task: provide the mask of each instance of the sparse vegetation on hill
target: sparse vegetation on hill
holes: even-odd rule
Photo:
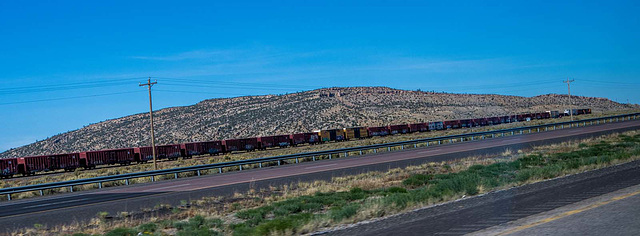
[[[206,100],[191,106],[166,108],[155,112],[157,143],[164,144],[223,139],[307,132],[318,129],[358,126],[373,126],[443,120],[494,116],[535,111],[563,110],[568,102],[568,95],[545,95],[527,98],[514,96],[440,93],[402,90],[380,87],[355,87],[353,88],[328,88],[283,95],[250,96],[231,98]],[[148,145],[149,139],[148,114],[137,114],[95,124],[1,153],[0,158],[36,155],[143,146]],[[620,104],[607,99],[575,96],[571,98],[575,107],[587,107],[593,109],[594,113],[607,112],[640,108],[636,105]]]

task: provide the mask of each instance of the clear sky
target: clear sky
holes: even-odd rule
[[[205,99],[246,95],[277,94],[337,86],[386,86],[403,89],[417,89],[464,93],[489,93],[528,96],[552,93],[566,93],[567,87],[561,80],[573,77],[572,94],[603,97],[622,102],[640,103],[640,1],[369,1],[344,3],[340,1],[266,1],[223,3],[207,1],[0,1],[0,151],[15,147],[104,120],[148,111],[147,91],[137,85],[149,76],[158,81],[154,94],[154,108],[190,105]]]

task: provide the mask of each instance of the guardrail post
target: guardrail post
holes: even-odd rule
[[[296,158],[296,164],[300,163],[299,162],[299,158]]]
[[[474,136],[472,136],[471,138],[472,142],[474,140]]]
[[[243,170],[242,165],[239,165],[239,170],[242,171]]]
[[[564,125],[565,124],[561,125],[561,129],[564,129]]]
[[[281,160],[278,160],[277,162],[279,167],[281,164]]]
[[[73,186],[70,186],[70,192],[73,192]]]
[[[201,171],[199,170],[197,170],[197,176],[201,176]]]
[[[8,201],[11,201],[11,194],[7,194]]]
[[[513,132],[512,130],[511,135],[514,135],[514,131]]]
[[[529,129],[529,133],[533,132],[532,131],[532,129]]]
[[[417,148],[417,144],[414,144],[414,148]]]
[[[127,179],[125,179],[125,185],[129,185],[129,180]]]
[[[495,136],[492,132],[492,135],[491,133],[493,139]]]
[[[401,150],[403,150],[404,149],[404,145],[401,145]]]
[[[154,176],[151,176],[150,178],[151,182],[154,182],[155,181]]]
[[[359,151],[360,155],[363,155],[363,151],[361,150]]]
[[[99,189],[103,188],[102,187],[102,183],[100,181],[98,184]]]
[[[43,194],[43,190],[39,190],[40,194],[40,196],[41,196],[45,195]]]
[[[316,160],[315,156],[312,156],[312,160],[315,161],[316,161]],[[333,154],[328,154],[331,156]]]
[[[426,142],[426,146],[428,147],[430,142]]]
[[[616,118],[616,122],[619,122],[619,118]]]
[[[523,134],[523,130],[520,130],[520,134]]]
[[[464,140],[464,138],[462,137],[460,139],[462,143]]]
[[[178,173],[174,173],[174,178],[177,179],[178,177]]]
[[[222,173],[222,168],[217,168],[219,169],[219,173]]]
[[[375,148],[374,151],[374,153],[377,153],[377,148]]]
[[[540,132],[540,128],[537,128],[537,132]]]
[[[441,144],[441,140],[438,140],[438,145],[440,145]]]
[[[348,156],[348,152],[345,152],[344,155],[344,157],[347,157]]]

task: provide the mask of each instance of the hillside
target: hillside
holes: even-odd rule
[[[495,116],[536,111],[563,110],[568,101],[568,96],[551,94],[533,97],[522,97],[497,95],[455,94],[400,90],[383,87],[356,87],[352,88],[329,88],[284,95],[251,96],[206,100],[191,106],[167,108],[154,112],[157,144],[177,143],[305,132],[320,129],[359,126],[374,126],[440,120]],[[148,113],[133,115],[94,124],[31,144],[1,153],[0,158],[116,148],[144,146],[149,144],[149,132]],[[593,113],[640,108],[636,105],[619,104],[604,98],[580,97],[572,96],[572,100],[576,107],[592,108]]]

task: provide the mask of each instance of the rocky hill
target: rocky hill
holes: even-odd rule
[[[456,94],[401,90],[384,87],[352,87],[348,88],[328,88],[291,94],[281,95],[251,96],[206,100],[191,106],[167,108],[154,112],[157,144],[177,143],[305,132],[320,129],[359,126],[373,126],[454,119],[497,116],[518,113],[552,110],[564,110],[568,101],[568,96],[551,94],[531,97],[473,94]],[[1,153],[1,158],[20,156],[73,152],[114,148],[145,146],[149,144],[149,131],[148,114],[138,114],[93,124],[80,129],[57,135],[41,141]],[[619,110],[638,109],[638,105],[629,105],[617,103],[604,98],[580,97],[573,96],[572,100],[576,108],[592,108],[594,113]]]

